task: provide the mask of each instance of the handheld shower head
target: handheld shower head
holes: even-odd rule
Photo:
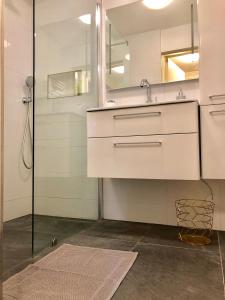
[[[28,76],[25,81],[27,86],[29,89],[33,88],[34,82],[33,76]]]
[[[22,101],[24,104],[32,102],[32,89],[34,85],[34,80],[33,76],[27,76],[25,82],[27,89],[28,89],[27,96],[26,96],[22,98]]]

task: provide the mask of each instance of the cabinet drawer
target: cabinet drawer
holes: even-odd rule
[[[147,136],[122,137],[102,138],[88,138],[88,177],[113,178],[131,178],[154,179],[181,179],[192,180],[199,179],[199,142],[198,133],[192,134],[157,135]]]
[[[210,179],[225,179],[225,103],[220,105],[213,105],[209,106],[201,107],[201,132],[202,140],[201,138],[202,160],[202,177]]]
[[[187,133],[198,132],[198,106],[197,102],[189,102],[191,103],[186,103],[162,105],[150,106],[135,108],[118,109],[101,111],[89,112],[87,116],[88,137],[102,137],[123,136],[146,135],[160,134],[181,133]]]

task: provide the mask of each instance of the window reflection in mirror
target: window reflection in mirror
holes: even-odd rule
[[[155,0],[139,1],[107,10],[106,24],[106,45],[107,89],[115,89],[135,86],[139,86],[141,79],[145,78],[152,84],[156,84],[184,80],[197,79],[199,75],[198,68],[198,62],[199,58],[198,49],[199,42],[197,26],[197,0],[170,0],[161,7],[158,6],[159,1]],[[157,9],[152,8],[157,4]]]

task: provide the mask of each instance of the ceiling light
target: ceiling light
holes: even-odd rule
[[[199,61],[199,53],[189,53],[191,54],[182,55],[177,57],[176,59],[181,62],[184,63],[195,63]]]
[[[90,14],[86,14],[81,16],[80,15],[79,20],[80,20],[84,23],[90,25],[91,23],[91,15]]]
[[[164,8],[170,4],[171,4],[173,0],[143,0],[143,4],[148,8],[151,9],[160,9]]]
[[[121,65],[122,66],[116,66],[112,68],[112,71],[119,74],[124,74],[125,72],[125,67]]]
[[[125,59],[129,61],[130,61],[130,54],[129,53],[125,55]]]

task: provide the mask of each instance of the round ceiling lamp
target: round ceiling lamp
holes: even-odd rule
[[[169,5],[174,1],[172,0],[143,0],[143,3],[146,7],[150,9],[154,9],[157,10],[162,9]]]

